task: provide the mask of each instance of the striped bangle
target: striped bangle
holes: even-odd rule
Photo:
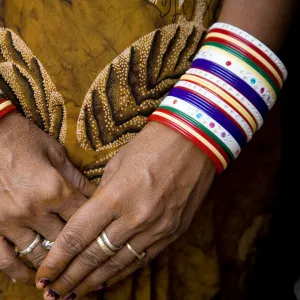
[[[203,88],[191,82],[181,81],[180,81],[174,86],[177,87],[182,88],[192,92],[197,95],[201,96],[207,100],[216,107],[220,109],[220,110],[223,114],[227,114],[232,120],[235,120],[239,127],[244,133],[247,137],[247,141],[249,141],[252,137],[253,133],[250,127],[244,119],[244,118],[225,102],[221,100],[221,98],[216,95],[212,94],[209,90]]]
[[[185,73],[187,74],[191,74],[208,81],[225,92],[237,101],[244,107],[246,107],[249,113],[250,113],[257,124],[258,126],[258,130],[263,124],[263,119],[261,115],[254,105],[238,91],[219,77],[216,76],[210,73],[204,71],[200,69],[192,68]]]
[[[196,122],[202,125],[205,129],[213,134],[226,145],[235,159],[236,159],[241,151],[241,149],[239,145],[230,133],[223,127],[217,122],[206,114],[206,113],[194,106],[185,101],[175,97],[167,96],[162,102],[160,106],[161,108],[175,109],[178,111],[180,111],[189,116]]]
[[[266,79],[255,70],[250,67],[245,63],[241,61],[238,61],[238,58],[222,49],[207,45],[203,46],[195,58],[203,58],[211,61],[221,66],[230,71],[246,83],[260,95],[261,94],[270,95],[269,103],[274,103],[277,97],[275,90],[273,88]],[[262,91],[264,92],[257,92]]]
[[[149,117],[149,121],[157,121],[177,130],[193,142],[207,154],[215,164],[218,173],[226,168],[230,161],[236,159],[245,143],[250,140],[255,132],[261,127],[268,112],[273,106],[287,76],[287,70],[275,54],[258,40],[245,32],[233,26],[222,23],[216,23],[210,29],[200,50],[193,61],[192,66],[180,79],[155,112]]]
[[[206,101],[201,97],[183,89],[177,88],[173,88],[169,94],[171,96],[179,98],[195,106],[203,111],[220,124],[232,135],[239,144],[241,148],[245,145],[247,138],[239,127],[235,120],[233,120],[229,117],[221,112],[217,108]]]
[[[161,107],[156,110],[156,112],[160,112],[172,117],[186,125],[204,139],[217,150],[216,154],[222,163],[223,165],[223,158],[226,162],[226,164],[225,168],[227,167],[230,162],[229,155],[220,145],[216,142],[215,138],[213,138],[211,134],[204,131],[200,128],[199,124],[198,124],[194,122],[189,118],[184,117],[184,115],[178,113],[170,110],[169,109],[161,108]],[[218,154],[219,152],[220,156]]]
[[[148,119],[148,121],[157,121],[172,127],[181,133],[188,138],[207,154],[211,159],[214,163],[219,174],[226,169],[227,165],[226,160],[222,156],[212,145],[196,132],[188,126],[182,122],[171,116],[163,112],[155,111]]]
[[[283,82],[283,78],[281,77],[281,73],[267,60],[256,52],[250,47],[236,39],[228,35],[216,32],[209,32],[209,33],[206,37],[205,41],[214,41],[219,42],[232,47],[249,58],[255,63],[259,65],[262,68],[271,76],[273,76],[279,85],[279,88],[282,88]]]
[[[282,62],[274,52],[272,51],[261,42],[253,36],[246,32],[232,25],[224,23],[218,22],[219,23],[215,23],[210,27],[209,31],[213,31],[215,29],[221,29],[226,31],[227,32],[231,32],[236,37],[237,37],[244,42],[245,42],[251,45],[254,49],[256,51],[261,54],[264,53],[280,70],[283,76],[284,80],[286,80],[288,74],[287,70]]]
[[[13,105],[11,101],[4,99],[0,99],[0,118],[15,110],[16,110],[15,106]]]
[[[207,80],[197,76],[196,75],[186,74],[181,77],[181,81],[179,82],[184,81],[191,82],[206,90],[207,90],[212,93],[215,97],[219,98],[223,101],[239,114],[248,124],[251,128],[252,133],[255,133],[257,129],[257,125],[254,118],[252,116],[249,112],[246,107],[245,107],[229,94],[217,86],[213,84]]]
[[[269,110],[268,106],[260,95],[250,86],[248,84],[233,73],[222,66],[218,65],[218,64],[206,59],[196,59],[193,63],[192,68],[197,68],[203,70],[216,76],[222,79],[238,91],[254,105],[259,112],[262,117],[265,118]],[[271,104],[271,98],[269,94],[267,99]]]
[[[267,73],[259,66],[253,62],[247,57],[237,51],[231,47],[228,46],[217,42],[205,42],[204,45],[210,47],[214,48],[214,52],[215,51],[228,54],[229,59],[230,57],[234,63],[234,61],[236,62],[244,68],[251,72],[258,78],[267,85],[271,92],[273,91],[275,98],[279,93],[279,87],[275,84]]]

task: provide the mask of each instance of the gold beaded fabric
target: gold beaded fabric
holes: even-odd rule
[[[145,124],[146,119],[189,66],[201,43],[204,31],[214,19],[219,7],[219,0],[113,0],[109,1],[65,0],[46,1],[38,0],[0,0],[0,86],[15,103],[22,113],[64,145],[73,163],[91,180],[98,183],[101,179],[105,165],[120,147],[135,137]],[[274,192],[275,175],[280,157],[280,135],[277,107],[271,114],[266,124],[231,168],[216,179],[212,189],[187,233],[165,251],[152,263],[123,282],[99,295],[90,296],[86,299],[135,299],[139,300],[156,299],[193,299],[197,300],[222,299],[244,299],[256,254],[256,241],[267,233],[270,216],[268,208]],[[12,282],[6,275],[0,273],[0,300],[26,300],[41,299],[41,295],[35,288]]]

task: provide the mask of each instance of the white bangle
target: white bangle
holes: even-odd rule
[[[213,62],[225,68],[233,73],[238,77],[248,84],[252,88],[256,91],[256,92],[263,100],[266,104],[270,110],[275,103],[276,96],[275,92],[266,80],[255,70],[249,66],[242,62],[237,58],[233,57],[232,55],[221,49],[217,49],[216,47],[208,46],[203,46],[200,50],[195,59],[205,59]],[[229,60],[231,63],[230,65],[226,65]]]
[[[200,109],[185,101],[179,98],[171,96],[168,96],[162,101],[161,106],[165,106],[167,107],[174,108],[184,113],[192,118],[197,122],[201,124],[208,130],[217,136],[221,140],[223,141],[225,145],[229,148],[235,158],[237,158],[240,152],[241,152],[241,148],[237,142],[234,138],[226,129]]]
[[[237,90],[220,78],[212,74],[202,70],[194,68],[190,68],[186,73],[187,74],[195,75],[203,78],[210,81],[221,88],[225,90],[242,104],[246,107],[253,117],[257,122],[258,126],[258,130],[263,124],[263,119],[260,113],[252,103],[245,97],[241,94]]]
[[[247,137],[247,142],[251,140],[253,133],[250,127],[243,117],[238,113],[230,106],[218,97],[207,90],[202,88],[199,86],[193,83],[185,81],[180,81],[174,86],[177,87],[183,87],[193,91],[208,99],[223,110],[227,112],[231,117],[234,120],[238,123],[243,130]]]
[[[278,67],[281,70],[284,80],[286,80],[288,75],[287,69],[285,67],[283,63],[278,57],[276,54],[260,41],[250,34],[241,29],[238,28],[232,25],[220,22],[216,23],[215,23],[209,28],[211,29],[215,29],[215,28],[228,30],[229,31],[241,37],[251,43],[265,53]]]

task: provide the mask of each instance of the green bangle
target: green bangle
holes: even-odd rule
[[[161,108],[162,108],[173,112],[181,116],[186,119],[197,127],[203,131],[207,134],[218,143],[229,156],[231,160],[232,161],[236,160],[235,159],[231,151],[222,140],[221,140],[213,133],[200,123],[198,122],[188,115],[174,108],[167,106],[162,105],[158,107]]]
[[[245,57],[245,56],[234,49],[228,46],[223,45],[217,42],[205,42],[204,45],[216,47],[226,51],[234,55],[246,63],[254,69],[270,84],[274,91],[277,96],[278,96],[279,92],[279,90],[277,87],[266,72],[256,64],[253,62],[247,57]]]

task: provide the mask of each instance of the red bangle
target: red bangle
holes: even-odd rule
[[[155,111],[160,111],[173,117],[179,120],[184,123],[195,131],[200,135],[203,137],[211,144],[216,148],[225,159],[228,165],[230,164],[230,159],[228,155],[220,145],[208,135],[203,131],[187,120],[179,115],[175,113],[168,110],[161,108],[159,108]]]
[[[17,109],[16,108],[16,107],[12,105],[10,105],[10,106],[6,108],[1,111],[0,112],[0,118],[1,118],[7,114]]]
[[[184,129],[170,121],[160,116],[156,115],[150,115],[147,120],[148,122],[153,121],[155,121],[163,124],[177,131],[187,138],[192,142],[206,154],[212,161],[215,165],[217,173],[221,174],[223,170],[223,167],[221,163],[214,153],[202,143],[192,135]]]
[[[270,57],[266,54],[260,49],[253,44],[248,41],[242,37],[236,34],[226,30],[224,29],[214,28],[209,31],[210,33],[213,32],[221,33],[232,37],[236,39],[245,44],[251,48],[260,55],[272,65],[276,70],[284,82],[284,77],[281,70],[279,68]]]
[[[268,75],[273,81],[280,90],[281,88],[281,86],[279,82],[275,76],[273,74],[264,64],[251,54],[246,51],[237,45],[234,44],[228,41],[221,38],[213,37],[209,37],[211,38],[208,38],[204,41],[211,42],[217,42],[225,45],[230,47],[239,52],[251,60],[267,73]],[[277,74],[281,75],[280,73]]]

